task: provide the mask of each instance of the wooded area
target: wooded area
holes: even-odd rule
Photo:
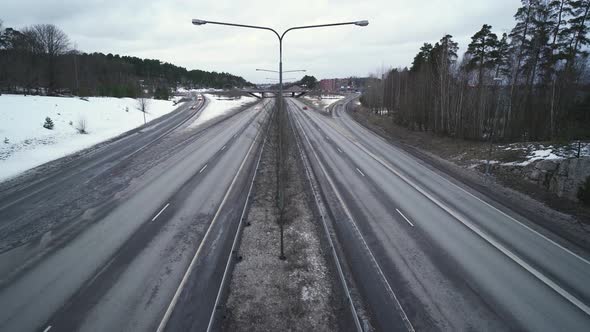
[[[415,130],[430,131],[455,137],[480,140],[492,138],[498,140],[590,139],[590,85],[588,71],[589,20],[590,0],[522,0],[522,5],[515,15],[516,24],[510,33],[498,37],[486,23],[474,34],[462,59],[458,60],[458,45],[449,34],[434,44],[425,43],[415,57],[411,68],[394,69],[373,77],[361,99],[364,105],[402,125]]]
[[[68,36],[56,26],[48,24],[33,25],[19,31],[12,28],[3,28],[0,20],[0,91],[12,93],[43,94],[73,94],[83,96],[137,97],[144,94],[153,95],[157,98],[167,99],[170,90],[179,86],[194,88],[206,87],[217,88],[229,88],[253,85],[240,77],[226,73],[210,72],[199,70],[190,70],[157,60],[100,53],[84,53],[72,48]]]

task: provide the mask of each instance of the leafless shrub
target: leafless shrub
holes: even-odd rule
[[[137,103],[136,107],[139,111],[143,113],[144,123],[145,125],[146,121],[146,113],[148,112],[149,106],[149,99],[144,97],[141,97],[137,99]]]
[[[85,118],[81,117],[80,117],[77,122],[77,124],[75,128],[78,132],[80,134],[87,134],[87,122]]]

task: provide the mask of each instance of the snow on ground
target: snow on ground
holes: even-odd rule
[[[216,92],[220,92],[224,90],[220,89],[209,88],[193,89],[189,89],[182,87],[180,87],[176,89],[176,93],[181,94],[187,94],[193,92],[197,93]]]
[[[188,128],[193,128],[214,118],[221,116],[230,112],[248,103],[254,102],[257,99],[254,97],[248,97],[242,96],[237,99],[229,99],[226,97],[216,95],[208,94],[203,94],[208,101],[208,102],[205,108],[198,117]]]
[[[524,160],[511,162],[502,163],[503,166],[526,166],[534,162],[542,160],[560,160],[562,159],[576,157],[578,152],[578,143],[576,142],[566,144],[550,144],[528,143],[515,143],[499,147],[500,150],[509,151],[522,151],[524,155]],[[582,142],[580,145],[580,157],[586,157],[590,156],[590,142]]]
[[[31,168],[81,150],[114,137],[144,124],[143,113],[136,109],[137,100],[129,98],[111,98],[91,97],[85,100],[75,97],[55,97],[12,95],[0,95],[0,181],[16,175]],[[156,100],[149,100],[148,112],[145,120],[150,121],[175,109],[172,101]],[[86,123],[87,134],[81,134],[75,129],[83,119]],[[50,117],[54,124],[53,130],[45,129],[43,125],[46,117]]]
[[[325,110],[331,105],[336,102],[344,98],[344,96],[338,95],[322,95],[321,98],[306,96],[304,96],[304,98],[312,102],[312,104],[318,108],[318,109]]]

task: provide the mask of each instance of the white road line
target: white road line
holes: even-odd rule
[[[261,131],[258,132],[245,156],[221,202],[207,230],[202,239],[200,244],[191,261],[174,295],[156,331],[157,332],[162,332],[164,331],[174,309],[193,269],[200,254],[211,233],[211,231],[216,223],[223,207],[224,207],[227,200],[241,172],[244,167],[249,156],[254,147],[255,143],[260,135]]]
[[[446,177],[442,176],[436,172],[433,172],[446,182],[455,187],[489,207],[498,212],[512,221],[517,223],[532,232],[546,240],[556,246],[572,255],[578,259],[589,265],[590,265],[590,260],[583,257],[541,233],[522,222],[511,216],[506,213],[498,208],[475,195],[469,191],[447,179]],[[378,139],[386,144],[390,145],[392,144],[382,137],[373,133],[373,132],[362,126],[359,127],[366,132],[371,134]],[[417,159],[405,151],[396,147],[394,147],[396,151],[407,156],[411,159]],[[350,139],[349,137],[333,126],[329,123],[326,123],[344,136]],[[356,144],[352,139],[351,141]]]
[[[221,149],[220,151],[223,151],[226,147],[226,145],[224,145]]]
[[[207,164],[204,166],[203,167],[199,172],[199,175],[201,173],[207,168],[208,164]]]
[[[352,226],[356,231],[368,252],[371,259],[385,285],[387,290],[394,302],[397,308],[406,328],[410,332],[416,332],[412,324],[402,306],[401,303],[393,291],[393,290],[386,277],[359,229],[350,211],[332,179],[328,174],[324,166],[321,162],[320,159],[312,145],[298,118],[294,118],[299,126],[301,131],[317,162],[321,170],[334,192],[344,211],[351,222]]]
[[[356,168],[357,171],[364,177],[365,177],[365,174],[358,168]]]
[[[267,139],[268,136],[265,136],[262,147],[260,151],[254,172],[247,195],[234,238],[228,259],[226,265],[222,279],[213,308],[209,321],[207,329],[207,332],[211,331],[214,322],[215,312],[216,311],[222,296],[222,292],[227,279],[232,256],[235,250],[237,250],[238,241],[248,205],[255,181],[258,174],[258,171],[264,149],[266,145]]]
[[[341,153],[342,153],[342,150],[339,148],[337,148],[338,152]]]
[[[498,241],[481,230],[461,214],[453,209],[447,206],[425,190],[415,184],[408,178],[393,168],[387,163],[358,143],[352,142],[354,144],[405,182],[457,220],[498,250],[511,259],[520,266],[577,307],[588,315],[590,315],[590,307],[546,276],[534,267],[512,252]]]
[[[408,223],[413,227],[414,227],[414,225],[400,210],[396,208],[396,210],[407,222]]]
[[[43,331],[43,332],[47,332],[53,327],[51,325],[47,326]]]
[[[317,191],[312,183],[312,178],[310,172],[311,164],[311,160],[304,155],[304,152],[299,139],[296,139],[296,144],[303,162],[306,175],[310,185],[311,190],[315,199],[315,202],[321,217],[323,228],[330,246],[333,258],[336,264],[337,270],[352,312],[354,322],[358,331],[363,331],[350,291],[348,284],[344,275],[340,261],[333,242],[332,237],[325,219],[325,209],[320,202],[321,200]],[[293,117],[291,117],[292,122],[294,126]]]
[[[170,204],[171,203],[167,203],[152,219],[151,221],[153,222],[154,221],[165,211],[163,210],[166,210]]]

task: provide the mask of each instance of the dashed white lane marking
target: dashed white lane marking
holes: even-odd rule
[[[223,151],[226,147],[226,145],[224,145],[221,149],[220,151]]]
[[[207,168],[208,164],[207,164],[204,166],[203,167],[199,172],[199,175],[201,173]]]
[[[577,307],[589,316],[590,314],[590,306],[583,302],[563,288],[532,265],[527,262],[519,256],[508,249],[505,245],[486,233],[465,217],[459,212],[444,204],[424,189],[393,168],[387,163],[377,156],[356,142],[352,142],[366,153],[424,196],[449,214],[502,253],[511,259],[538,279]]]
[[[295,119],[300,129],[299,129],[306,141],[319,165],[322,172],[328,181],[336,196],[345,212],[368,252],[373,263],[377,268],[378,272],[386,286],[387,290],[393,299],[399,311],[406,328],[409,332],[415,332],[415,330],[411,323],[400,302],[393,290],[381,268],[375,258],[375,257],[359,229],[351,213],[337,189],[333,181],[326,171],[325,167],[321,162],[319,157],[313,147],[299,120],[295,116]]]
[[[365,177],[365,174],[358,168],[356,168],[357,171],[364,177]]]
[[[47,326],[43,331],[43,332],[47,332],[53,327],[51,325]]]
[[[396,210],[407,222],[409,224],[413,227],[414,227],[414,225],[400,210],[396,208]]]
[[[170,204],[171,203],[167,203],[152,219],[151,221],[153,222],[154,221],[165,211],[163,210],[166,210]]]
[[[197,260],[199,258],[205,244],[209,239],[211,232],[219,217],[219,216],[227,201],[229,196],[233,189],[237,180],[243,169],[253,149],[256,142],[262,131],[259,131],[254,138],[251,145],[238,169],[217,210],[195,253],[187,269],[182,278],[178,287],[161,320],[156,332],[163,332],[179,299],[180,295],[183,290],[188,279],[193,270]]]

